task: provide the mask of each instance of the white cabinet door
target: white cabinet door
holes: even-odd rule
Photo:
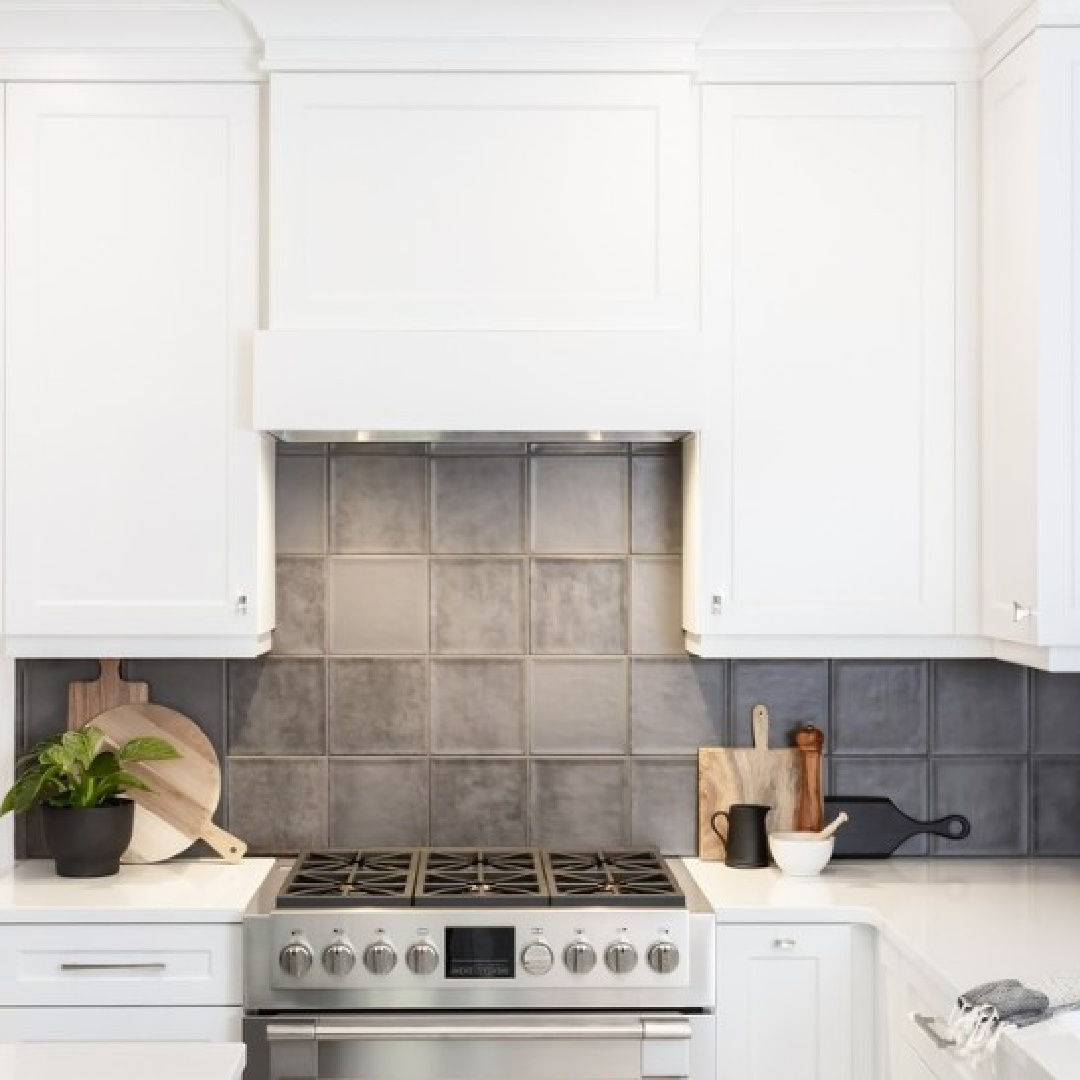
[[[272,619],[272,447],[250,424],[250,348],[259,313],[259,91],[248,85],[56,84],[13,84],[7,92],[7,296],[5,624],[8,650],[16,655],[252,655],[268,647]]]
[[[946,86],[707,86],[703,109],[703,309],[706,328],[718,343],[712,381],[702,389],[716,404],[713,429],[703,431],[687,456],[703,493],[689,520],[687,630],[704,635],[950,635],[956,627],[955,554],[955,249],[956,150],[954,89]]]
[[[123,1041],[168,1042],[242,1042],[243,1009],[239,1008],[215,1008],[193,1007],[186,1008],[136,1007],[113,1008],[91,1007],[67,1008],[0,1008],[0,1042],[106,1042]]]
[[[718,1077],[752,1080],[867,1080],[854,1066],[856,1034],[853,1030],[852,985],[855,976],[850,926],[764,925],[760,926],[725,926],[718,928]]]

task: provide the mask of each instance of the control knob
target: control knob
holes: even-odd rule
[[[439,962],[439,955],[435,946],[427,942],[417,942],[409,947],[406,954],[406,962],[409,970],[418,975],[429,975],[435,971]]]
[[[364,951],[363,958],[364,965],[369,972],[378,976],[389,974],[396,967],[397,955],[392,945],[385,941],[376,941],[368,946]]]
[[[521,954],[521,961],[522,967],[529,975],[538,976],[548,973],[552,968],[554,961],[552,950],[548,945],[542,942],[532,942],[524,947]]]
[[[306,975],[311,968],[313,961],[313,956],[309,947],[302,942],[295,941],[284,946],[279,955],[279,963],[282,970],[292,978],[301,978]]]
[[[573,974],[587,974],[594,968],[597,960],[596,953],[592,945],[582,939],[571,943],[565,948],[563,957],[566,968]]]
[[[636,967],[638,959],[637,952],[633,945],[627,941],[615,941],[606,948],[604,956],[606,966],[613,972],[617,974],[625,974],[630,972]]]
[[[354,967],[356,962],[356,955],[349,943],[339,941],[331,944],[325,948],[322,954],[322,962],[325,969],[330,975],[343,977],[348,975]]]
[[[660,974],[669,974],[677,968],[680,959],[678,948],[672,941],[659,941],[652,944],[647,951],[647,961],[650,968]]]

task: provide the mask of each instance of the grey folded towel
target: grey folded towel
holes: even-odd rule
[[[1024,1027],[1049,1019],[1060,1012],[1080,1007],[1080,997],[1070,984],[1068,992],[1062,993],[1060,988],[1051,987],[1050,992],[1024,985],[1018,979],[1006,979],[981,984],[963,993],[958,1002],[961,1008],[974,1009],[990,1007],[993,1011],[993,1018],[1000,1023]]]

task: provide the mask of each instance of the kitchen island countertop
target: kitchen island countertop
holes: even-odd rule
[[[0,1043],[0,1076],[7,1080],[55,1080],[59,1077],[70,1076],[85,1080],[140,1080],[147,1078],[162,1080],[239,1080],[246,1060],[243,1043],[172,1043],[102,1042],[98,1043]]]

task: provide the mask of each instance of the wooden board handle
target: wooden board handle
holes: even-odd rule
[[[795,733],[795,743],[800,752],[802,765],[800,791],[796,814],[796,831],[818,832],[822,829],[824,821],[823,802],[821,781],[824,735],[821,730],[811,725],[803,725]]]
[[[767,707],[760,703],[753,706],[752,715],[753,745],[756,750],[767,750],[769,746],[769,738],[770,720]]]
[[[231,863],[239,863],[248,849],[246,843],[209,821],[199,833],[199,837],[207,843],[225,861]]]

